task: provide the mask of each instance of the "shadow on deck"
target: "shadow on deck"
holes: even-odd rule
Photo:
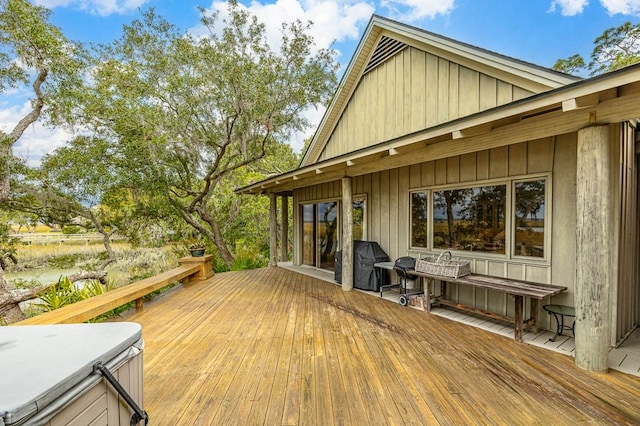
[[[142,311],[119,319],[143,325],[144,351],[144,406],[154,424],[249,424],[280,425],[317,424],[573,424],[577,422],[616,424],[640,424],[640,378],[614,371],[608,374],[590,374],[575,367],[571,357],[526,344],[518,344],[511,339],[358,292],[346,292],[319,279],[280,268],[223,273],[208,280],[178,288],[144,306]]]

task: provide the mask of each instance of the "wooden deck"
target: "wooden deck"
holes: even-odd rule
[[[222,424],[226,425],[443,424],[573,425],[578,422],[593,424],[640,424],[640,378],[613,371],[602,375],[588,373],[575,367],[571,357],[514,341],[510,339],[354,291],[345,293],[336,285],[280,268],[265,269],[219,274],[209,280],[176,289],[144,307],[143,311],[120,319],[142,323],[144,342],[144,407],[155,425]]]

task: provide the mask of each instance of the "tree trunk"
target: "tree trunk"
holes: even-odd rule
[[[58,283],[49,284],[41,286],[25,291],[12,291],[8,288],[8,284],[4,275],[4,270],[0,266],[0,324],[9,324],[27,318],[19,306],[21,302],[37,298],[42,293],[58,285]],[[82,280],[94,279],[100,281],[103,285],[106,284],[107,273],[103,271],[80,271],[68,276],[69,281],[74,282]]]
[[[9,324],[26,318],[19,306],[20,300],[16,301],[14,294],[10,291],[4,274],[4,270],[0,266],[0,325]]]
[[[106,231],[99,220],[95,216],[93,212],[89,211],[89,217],[96,229],[103,237],[103,244],[108,255],[108,258],[96,269],[99,271],[103,271],[110,264],[116,262],[116,258],[115,254],[111,245],[110,237],[117,231],[113,229],[109,232]]]
[[[207,222],[211,227],[214,237],[214,243],[215,243],[220,255],[229,269],[233,268],[234,260],[233,255],[232,255],[223,239],[222,234],[216,221],[212,217],[211,220]]]
[[[223,238],[217,222],[213,216],[208,213],[205,209],[199,208],[196,212],[200,218],[209,225],[209,230],[199,222],[196,217],[185,209],[180,207],[179,211],[187,223],[214,242],[219,254],[229,269],[233,268],[234,259]]]
[[[11,152],[12,143],[11,139],[1,133],[0,142],[0,203],[4,202],[8,198],[10,187],[10,164],[12,156],[12,150]]]

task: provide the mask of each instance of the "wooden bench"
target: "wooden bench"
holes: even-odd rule
[[[533,332],[537,332],[538,318],[538,301],[561,293],[567,290],[567,287],[536,283],[532,282],[499,277],[477,274],[472,274],[457,278],[453,278],[414,271],[410,273],[435,281],[439,280],[441,284],[440,296],[428,295],[427,306],[429,312],[432,303],[448,306],[494,318],[514,323],[514,339],[521,343],[524,324],[530,326]],[[508,316],[451,301],[445,298],[447,282],[504,292],[514,297],[515,308],[513,317]],[[526,297],[530,302],[530,308],[531,318],[524,320],[524,301]]]
[[[211,263],[212,256],[205,256],[198,258],[186,258],[180,259],[181,266],[152,277],[147,278],[96,296],[38,315],[16,323],[14,325],[38,325],[49,324],[82,323],[131,302],[136,300],[136,309],[141,309],[143,305],[143,297],[153,292],[178,281],[183,282],[188,282],[193,279],[202,280],[212,276]]]

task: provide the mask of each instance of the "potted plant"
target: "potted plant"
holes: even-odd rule
[[[197,242],[191,243],[188,247],[192,257],[199,257],[204,256],[205,252],[205,245],[203,242],[199,241]]]

